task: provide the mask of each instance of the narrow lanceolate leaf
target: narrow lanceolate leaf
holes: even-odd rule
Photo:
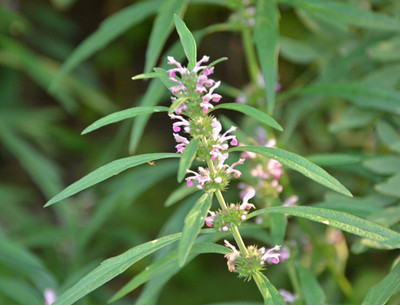
[[[313,95],[326,97],[341,98],[345,99],[359,107],[363,108],[389,112],[391,113],[400,114],[400,93],[395,90],[384,88],[384,89],[376,87],[366,83],[352,82],[354,83],[321,83],[312,85],[299,89],[293,89],[281,95],[287,98],[296,95]]]
[[[154,107],[146,106],[141,107],[137,107],[124,110],[113,113],[102,118],[96,121],[83,130],[81,134],[85,134],[95,130],[101,127],[117,122],[140,115],[146,114],[150,114],[156,112],[168,111],[168,107],[158,106],[152,106]]]
[[[178,249],[179,263],[180,267],[184,265],[189,254],[192,248],[193,244],[201,229],[204,223],[206,215],[211,205],[212,201],[212,194],[205,193],[197,201],[189,212],[185,219],[183,228],[182,237],[179,243]]]
[[[123,272],[132,265],[141,259],[149,255],[159,249],[177,240],[181,237],[181,233],[170,235],[151,241],[135,247],[122,254],[106,260],[104,261],[96,268],[81,279],[73,286],[64,292],[53,305],[68,305],[73,304],[89,293],[115,277]]]
[[[173,113],[175,109],[181,105],[183,103],[189,99],[187,97],[183,97],[178,99],[177,99],[173,102],[169,108],[168,113],[171,114]]]
[[[247,115],[257,120],[262,123],[266,124],[269,126],[281,131],[283,130],[280,124],[275,121],[272,117],[265,113],[251,106],[243,104],[233,103],[224,103],[219,105],[212,109],[212,110],[221,109],[227,109],[237,111]]]
[[[299,277],[301,288],[305,301],[307,305],[319,305],[326,304],[326,299],[325,295],[316,278],[312,272],[305,268],[301,264],[297,264],[296,267]]]
[[[265,85],[265,94],[267,101],[268,111],[271,115],[274,109],[275,101],[275,91],[277,80],[277,65],[279,49],[279,12],[275,0],[266,1],[264,0],[257,0],[254,31],[254,39],[264,81]]]
[[[194,68],[196,64],[197,54],[197,49],[195,40],[192,34],[180,17],[176,15],[175,14],[174,19],[175,25],[180,38],[181,43],[183,47],[184,51],[189,63],[188,68],[189,66],[189,70]]]
[[[249,218],[265,213],[273,213],[286,214],[300,217],[325,224],[350,233],[376,241],[383,243],[396,248],[400,248],[400,233],[397,232],[377,224],[343,212],[320,208],[305,206],[290,206],[286,207],[273,207],[256,211],[248,215]]]
[[[285,305],[286,303],[284,302],[282,297],[277,290],[270,282],[266,276],[260,272],[259,272],[254,276],[257,285],[264,299],[264,305]]]
[[[284,165],[290,168],[299,172],[305,176],[331,189],[348,196],[352,197],[352,194],[336,179],[329,174],[324,170],[318,166],[303,157],[298,155],[281,149],[268,147],[258,146],[243,146],[231,148],[227,151],[248,151],[264,156],[268,158],[277,160]]]
[[[398,261],[397,263],[387,276],[379,283],[371,288],[363,301],[362,305],[382,305],[387,303],[392,294],[396,293],[400,288],[400,264]]]
[[[109,302],[110,303],[115,301],[119,299],[132,291],[138,287],[142,284],[152,279],[162,273],[168,268],[172,267],[179,271],[180,268],[178,262],[178,254],[176,249],[167,255],[156,261],[135,277],[116,293]],[[224,255],[230,251],[226,247],[219,245],[207,242],[202,242],[194,244],[191,252],[191,256],[195,256],[199,254],[208,253],[216,253]]]
[[[146,154],[124,158],[122,159],[116,160],[97,169],[69,186],[52,198],[46,203],[45,207],[49,206],[59,201],[69,197],[87,188],[107,179],[124,171],[128,169],[151,161],[168,158],[177,158],[180,156],[178,154],[170,153],[153,153],[151,154]]]
[[[145,1],[131,5],[124,9],[114,14],[101,23],[100,27],[80,44],[68,58],[62,67],[59,73],[50,86],[51,91],[55,90],[61,79],[81,63],[102,48],[132,27],[156,12],[162,0],[151,0],[149,1]]]
[[[345,3],[337,1],[332,1],[326,0],[322,1],[316,0],[279,0],[279,2],[303,9],[307,12],[323,20],[334,22],[343,22],[352,25],[374,30],[396,31],[400,31],[400,21],[386,15],[363,9],[360,5],[354,5],[349,3]]]
[[[178,173],[177,178],[178,182],[182,182],[186,174],[187,169],[189,169],[194,159],[195,159],[200,139],[198,138],[193,138],[190,142],[185,148],[182,155],[180,160]]]
[[[169,35],[173,29],[173,18],[174,14],[182,15],[185,8],[187,0],[163,0],[161,4],[158,8],[158,13],[153,25],[152,31],[149,38],[149,43],[146,52],[145,72],[149,72],[154,67],[157,60],[160,54]]]

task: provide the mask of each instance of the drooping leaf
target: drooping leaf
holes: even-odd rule
[[[234,147],[229,149],[228,151],[248,151],[264,156],[268,158],[277,160],[284,165],[290,168],[299,172],[309,178],[331,189],[348,196],[352,196],[350,192],[338,181],[324,170],[306,159],[300,156],[290,152],[281,149],[261,146],[242,146],[240,147]]]
[[[261,69],[265,85],[265,94],[267,101],[267,109],[269,114],[273,113],[275,102],[275,93],[278,75],[277,65],[279,49],[279,12],[275,0],[266,1],[262,0],[258,0],[256,4],[256,8],[254,32],[254,40]]]
[[[223,103],[213,108],[212,111],[218,109],[227,109],[237,111],[247,115],[257,120],[262,123],[266,124],[269,126],[281,131],[283,130],[281,126],[272,117],[265,113],[251,106],[243,104],[233,103]]]
[[[174,15],[174,20],[177,31],[180,38],[181,43],[189,63],[188,67],[190,70],[194,68],[196,64],[197,58],[197,51],[196,42],[192,34],[183,21],[178,15]]]
[[[321,305],[326,304],[326,299],[325,295],[316,278],[312,272],[305,268],[299,263],[295,265],[299,276],[301,288],[305,301],[307,305]]]
[[[149,73],[154,66],[160,54],[169,35],[173,29],[173,18],[174,14],[182,15],[186,7],[187,0],[163,0],[157,9],[158,9],[158,13],[153,24],[152,32],[150,34],[148,46],[146,52],[146,58],[144,71]]]
[[[146,114],[150,114],[156,112],[168,111],[168,108],[163,106],[152,106],[154,107],[146,106],[138,107],[131,108],[113,113],[102,118],[96,121],[83,130],[81,134],[86,134],[97,129],[110,124],[140,115]]]
[[[205,193],[200,198],[194,205],[186,217],[184,222],[184,226],[181,239],[179,243],[178,249],[179,261],[179,267],[184,265],[191,250],[194,242],[200,231],[204,223],[206,215],[211,205],[212,201],[212,193]]]
[[[266,276],[260,272],[259,272],[254,276],[258,287],[264,299],[264,305],[285,305],[286,303],[284,302],[282,297],[277,290],[270,282]]]
[[[352,215],[345,213],[328,209],[305,206],[290,206],[286,207],[273,207],[259,210],[249,214],[248,219],[264,213],[272,213],[287,214],[304,218],[317,222],[323,223],[341,230],[363,237],[376,241],[378,241],[396,248],[400,248],[400,233],[374,223]]]
[[[337,1],[323,0],[325,1],[311,0],[279,0],[279,3],[282,3],[303,9],[314,16],[323,20],[327,20],[331,22],[343,22],[348,24],[374,30],[393,31],[400,32],[400,21],[397,20],[386,15],[375,12],[361,9],[361,6],[357,6],[349,3],[345,3]]]
[[[178,263],[178,252],[179,251],[175,250],[170,253],[162,258],[156,261],[135,277],[116,293],[109,302],[113,302],[129,293],[141,285],[146,282],[165,271],[167,268],[174,267],[178,270],[181,268]],[[212,253],[225,254],[229,252],[226,247],[219,245],[207,242],[203,242],[194,244],[190,254],[190,256],[196,256],[199,254],[208,253]]]
[[[62,67],[59,73],[50,85],[50,91],[55,91],[62,78],[90,56],[107,45],[130,28],[139,23],[149,16],[156,12],[162,2],[161,0],[152,0],[148,1],[145,1],[133,4],[122,10],[114,14],[101,23],[99,29],[92,34],[81,43],[68,58]]]
[[[185,148],[183,152],[180,160],[178,173],[177,178],[178,182],[182,182],[186,174],[187,169],[189,169],[192,163],[196,156],[197,151],[200,139],[201,138],[193,138],[190,142]]]
[[[390,297],[400,289],[400,264],[398,261],[396,264],[386,277],[376,285],[371,288],[363,301],[362,305],[382,305],[386,304]]]
[[[124,158],[116,160],[97,169],[69,186],[52,198],[46,203],[45,207],[49,206],[57,202],[73,195],[87,188],[118,174],[123,171],[128,169],[142,164],[148,162],[161,159],[170,158],[176,158],[180,156],[172,153],[153,153],[151,154],[146,154]]]
[[[74,285],[63,293],[56,301],[53,305],[69,305],[73,304],[89,293],[115,277],[123,272],[132,265],[141,259],[149,255],[159,249],[177,240],[181,237],[181,233],[177,233],[154,240],[132,248],[124,253],[108,259],[104,261],[96,268],[81,279]]]

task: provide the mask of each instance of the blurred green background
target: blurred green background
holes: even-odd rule
[[[68,57],[82,41],[98,29],[101,22],[138,1],[114,0],[93,1],[81,0],[0,0],[0,304],[42,304],[43,292],[47,287],[61,292],[105,259],[154,238],[171,215],[185,215],[192,201],[164,208],[167,197],[178,185],[176,179],[177,161],[163,161],[126,172],[50,208],[43,209],[44,203],[63,188],[101,165],[129,155],[129,143],[132,121],[112,125],[82,137],[80,132],[95,120],[109,113],[138,105],[148,86],[147,81],[132,81],[131,77],[143,72],[149,38],[155,16],[146,18],[101,48],[62,79],[62,84],[52,91],[48,87]],[[398,200],[399,193],[400,147],[398,138],[400,105],[399,85],[400,69],[399,37],[400,3],[387,1],[337,1],[361,11],[375,12],[394,21],[393,25],[385,19],[373,19],[377,25],[343,16],[318,12],[293,6],[281,1],[279,73],[281,88],[274,116],[286,130],[277,136],[278,146],[305,156],[315,155],[312,160],[330,170],[356,197],[353,201],[336,195],[294,173],[289,173],[291,189],[300,197],[301,204],[320,204],[341,210],[376,221],[400,232]],[[230,59],[216,66],[215,78],[223,81],[224,102],[234,102],[239,91],[255,98],[254,84],[250,84],[240,27],[237,20],[241,1],[233,1],[228,5],[216,5],[210,1],[191,1],[183,18],[192,32],[216,24],[231,24],[204,37],[199,47],[198,56],[208,55],[214,60],[225,56]],[[261,301],[254,283],[244,283],[226,270],[225,258],[214,255],[205,255],[197,258],[169,281],[155,304],[208,304],[225,301]],[[314,252],[302,256],[303,261],[315,260],[312,269],[319,275],[326,294],[336,303],[360,304],[368,289],[388,272],[395,253],[379,250],[380,246],[364,244],[350,235],[352,253],[341,261],[354,291],[346,297],[328,275],[323,249],[335,250],[325,245],[328,232],[313,224],[314,238],[323,245]],[[170,120],[166,115],[156,114],[149,120],[135,153],[175,151]],[[105,304],[115,291],[151,262],[146,258],[118,278],[92,293],[78,304]],[[279,287],[290,289],[285,266],[275,266],[270,274],[271,281]],[[287,229],[291,239],[309,238],[310,233],[299,234],[297,223]],[[139,289],[115,304],[133,304],[143,289]],[[254,123],[244,120],[242,127],[249,136],[255,131]],[[173,31],[162,50],[167,50],[179,37]],[[381,220],[374,213],[386,212],[395,217]],[[334,161],[317,154],[340,153]],[[302,93],[294,90],[308,85],[317,87]],[[168,91],[161,103],[169,106]],[[227,112],[232,120],[239,121],[240,117]],[[400,304],[398,296],[391,304]],[[324,80],[325,87],[318,86]]]

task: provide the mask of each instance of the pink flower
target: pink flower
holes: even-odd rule
[[[265,248],[261,248],[259,249],[263,251],[261,253],[263,254],[261,258],[262,263],[266,262],[270,264],[270,263],[277,264],[280,262],[279,257],[280,257],[280,253],[276,253],[273,251],[279,251],[281,247],[281,246],[276,245],[276,246],[270,249],[265,252]]]
[[[275,179],[279,179],[283,172],[282,168],[282,164],[279,162],[273,159],[269,159],[267,165],[268,171],[273,175]]]
[[[214,218],[216,214],[216,213],[212,211],[208,211],[208,213],[211,215],[205,218],[205,222],[208,227],[212,227],[212,225]]]
[[[249,188],[249,189],[245,195],[244,196],[243,201],[239,208],[241,210],[248,210],[256,207],[252,204],[247,202],[252,198],[255,196],[255,190],[253,188]]]
[[[293,294],[288,291],[283,289],[279,289],[278,291],[279,293],[282,297],[285,303],[293,303],[298,297],[298,296]]]
[[[184,149],[189,142],[187,138],[183,137],[176,133],[173,134],[173,135],[175,139],[179,144],[174,147],[176,148],[178,153],[183,153]]]
[[[208,109],[212,109],[214,107],[211,103],[210,105],[210,100],[215,102],[219,102],[222,97],[221,95],[213,93],[214,90],[219,87],[219,86],[221,82],[219,80],[214,86],[210,88],[209,92],[205,95],[203,96],[203,100],[200,104],[200,105],[203,109],[203,112],[206,113],[208,112]]]
[[[237,165],[242,164],[243,164],[245,160],[243,159],[238,159],[240,160],[236,162],[231,165],[231,166],[226,169],[226,173],[233,173],[233,175],[235,178],[239,178],[240,177],[242,173],[238,170],[233,168]]]
[[[57,298],[55,293],[53,289],[47,288],[46,288],[44,292],[44,303],[45,305],[49,305],[53,304],[56,300]]]
[[[181,116],[172,114],[169,115],[171,119],[175,119],[179,120],[178,122],[174,122],[173,125],[173,130],[174,132],[178,132],[181,131],[181,126],[184,126],[184,131],[187,133],[191,132],[190,131],[190,125],[189,121],[188,121]]]

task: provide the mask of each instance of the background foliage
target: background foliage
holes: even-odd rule
[[[200,41],[198,55],[207,54],[213,60],[225,56],[230,59],[217,65],[215,76],[226,84],[222,89],[225,102],[232,102],[244,95],[250,104],[272,114],[285,130],[277,134],[278,146],[305,156],[331,173],[354,193],[352,199],[331,192],[294,172],[288,172],[284,194],[298,194],[301,204],[341,211],[358,216],[400,232],[399,184],[400,152],[399,127],[400,123],[399,60],[400,4],[396,1],[334,1],[296,0],[258,1],[256,14],[266,13],[265,28],[255,29],[253,37],[248,27],[242,25],[253,17],[241,1],[94,1],[55,0],[49,1],[3,1],[0,7],[0,157],[1,166],[0,195],[0,304],[43,304],[43,291],[50,287],[60,294],[102,261],[158,236],[180,231],[182,220],[194,202],[192,196],[176,205],[168,203],[168,195],[179,185],[176,181],[177,159],[157,161],[154,166],[144,165],[121,174],[47,209],[43,209],[44,203],[66,186],[100,166],[129,154],[174,151],[169,118],[164,114],[156,114],[147,122],[145,118],[123,121],[81,137],[80,132],[98,118],[118,110],[140,105],[169,105],[168,94],[162,87],[140,80],[132,81],[131,77],[165,63],[165,56],[176,52],[178,35],[173,30],[172,13],[179,13]],[[316,295],[304,297],[308,304],[360,304],[374,297],[366,294],[388,274],[399,252],[377,242],[347,234],[323,225],[291,218],[286,240],[301,246],[292,247],[292,255],[296,259],[267,271],[268,278],[275,286],[290,289],[289,277],[297,272],[302,289],[317,291]],[[222,255],[209,254],[196,257],[162,288],[164,276],[114,303],[123,304],[183,304],[188,298],[193,305],[235,301],[262,302],[254,283],[244,283],[228,272]],[[122,275],[82,299],[78,304],[104,304],[127,282],[152,262],[146,257]],[[257,75],[245,50],[246,42],[256,42],[257,57],[267,86],[265,106],[264,91],[256,90]],[[245,134],[255,134],[255,122],[226,110],[226,116],[240,124]],[[271,91],[276,69],[279,73],[280,92],[275,96]],[[398,283],[399,264],[387,282]],[[388,304],[400,304],[399,294],[392,296]],[[279,33],[272,31],[279,20]],[[279,54],[278,65],[273,59]]]

